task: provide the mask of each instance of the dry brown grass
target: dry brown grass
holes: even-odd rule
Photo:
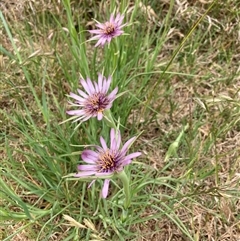
[[[239,64],[240,58],[239,54],[240,50],[239,21],[234,14],[239,6],[232,1],[218,3],[204,21],[198,26],[198,30],[193,35],[181,52],[185,52],[184,60],[175,61],[169,69],[175,72],[193,74],[196,76],[176,76],[170,80],[171,97],[164,95],[164,87],[158,91],[159,98],[154,100],[156,108],[161,103],[161,110],[154,123],[148,125],[147,145],[145,153],[154,167],[160,170],[164,166],[163,159],[167,148],[162,141],[156,141],[156,137],[163,138],[168,133],[178,133],[184,119],[195,125],[198,119],[200,126],[190,142],[192,147],[199,146],[195,155],[196,163],[192,168],[193,177],[201,169],[210,165],[218,166],[218,175],[213,175],[202,182],[196,175],[195,187],[200,192],[198,202],[192,202],[184,198],[179,201],[184,203],[184,207],[176,208],[176,215],[188,226],[196,240],[203,241],[208,240],[221,241],[240,240],[240,224],[238,212],[239,208],[239,165],[240,142],[239,125],[239,109],[238,105],[240,98],[240,73]],[[207,1],[176,1],[174,8],[175,22],[168,36],[169,40],[159,56],[159,61],[169,60],[169,53],[175,50],[182,38],[190,27],[206,10]],[[179,230],[177,226],[167,219],[148,223],[142,227],[138,227],[137,230],[145,230],[143,237],[137,240],[188,240]],[[185,176],[186,166],[179,164],[166,173],[174,177]],[[182,153],[179,149],[179,160],[185,159],[190,153]],[[215,132],[220,129],[224,131],[213,141]],[[212,143],[210,150],[206,156],[206,142]],[[153,22],[161,24],[161,16],[158,21],[155,18]],[[194,126],[190,127],[189,132],[194,132]],[[168,103],[171,98],[174,108]],[[202,36],[197,35],[202,28]],[[191,48],[195,44],[199,44],[197,48]],[[186,191],[194,187],[186,186]],[[202,117],[202,110],[207,110]],[[169,3],[164,1],[165,6]],[[199,42],[193,39],[199,39]],[[205,37],[201,38],[204,33]],[[200,116],[196,116],[198,112]]]

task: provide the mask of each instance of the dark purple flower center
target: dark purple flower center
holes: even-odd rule
[[[117,164],[115,155],[111,154],[109,151],[105,151],[107,152],[102,153],[99,158],[98,162],[99,168],[99,172],[103,172],[114,171],[116,167],[116,163]]]
[[[109,103],[109,100],[105,94],[101,93],[97,93],[91,96],[87,99],[85,107],[86,111],[90,114],[97,114],[99,112],[103,112],[106,108]]]
[[[104,29],[104,33],[108,35],[112,35],[110,34],[114,33],[115,29],[114,25],[111,23],[106,23],[106,25]]]

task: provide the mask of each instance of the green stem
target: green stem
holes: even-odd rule
[[[104,114],[104,119],[106,123],[110,128],[114,128],[115,132],[117,129],[117,127],[115,123],[111,114],[111,111],[109,110],[105,110],[103,114]]]
[[[125,172],[126,171],[123,171],[119,173],[118,172],[117,177],[120,178],[123,184],[124,192],[125,195],[124,208],[126,210],[128,209],[131,203],[131,198],[129,184],[129,180]]]

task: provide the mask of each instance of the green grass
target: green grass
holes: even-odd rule
[[[132,1],[120,1],[117,8],[114,0],[107,5],[106,1],[67,1],[37,4],[18,0],[15,5],[9,5],[7,1],[0,5],[0,32],[2,36],[0,48],[0,155],[1,159],[0,194],[0,206],[1,240],[135,240],[191,240],[195,241],[220,240],[238,241],[240,232],[239,199],[240,93],[239,55],[240,47],[238,38],[239,6],[232,0],[223,2],[215,1],[212,5],[201,3],[185,3],[181,5],[172,0],[164,4],[157,1]],[[141,151],[142,155],[125,169],[131,180],[130,186],[132,201],[127,213],[127,220],[122,220],[124,194],[121,182],[115,178],[111,183],[109,196],[105,200],[100,197],[102,179],[95,182],[91,188],[87,188],[90,181],[62,178],[74,172],[81,159],[80,155],[86,145],[99,144],[99,136],[109,139],[109,126],[92,118],[75,129],[78,123],[64,122],[68,117],[65,111],[69,109],[67,95],[79,88],[79,77],[96,79],[99,72],[113,76],[112,89],[118,86],[123,95],[116,99],[111,110],[116,123],[119,119],[123,142],[140,133],[139,139],[131,146],[130,152]],[[88,42],[90,35],[86,30],[96,27],[93,19],[105,22],[116,8],[125,15],[124,21],[129,23],[124,29],[126,34],[114,39],[108,47],[94,48],[95,42]],[[67,221],[64,215],[70,216],[76,221]]]

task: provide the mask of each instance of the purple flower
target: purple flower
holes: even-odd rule
[[[97,177],[102,177],[112,175],[119,172],[123,171],[123,167],[131,163],[133,158],[135,158],[141,155],[141,153],[137,152],[127,155],[126,154],[128,150],[130,145],[135,141],[136,137],[131,138],[124,144],[122,148],[120,148],[121,142],[121,138],[120,131],[114,132],[116,131],[112,128],[110,132],[110,148],[108,148],[106,143],[102,136],[100,138],[101,146],[96,146],[97,151],[89,150],[84,150],[81,155],[83,160],[88,165],[79,165],[78,168],[79,172],[74,177],[84,177],[93,175]],[[110,179],[105,179],[104,184],[102,190],[102,197],[106,199],[108,192]],[[90,186],[95,180],[89,184],[89,188]]]
[[[79,89],[77,90],[79,95],[72,93],[71,92],[69,96],[75,100],[75,103],[69,102],[72,106],[80,108],[80,109],[67,111],[67,114],[74,116],[75,121],[79,121],[83,122],[87,120],[92,117],[97,117],[98,120],[101,120],[103,117],[103,110],[110,109],[118,91],[117,86],[108,96],[107,94],[111,81],[111,76],[109,76],[107,80],[102,74],[98,74],[98,83],[92,81],[88,78],[85,80],[81,78],[80,82],[84,88],[87,93],[86,93]]]
[[[112,39],[113,38],[119,36],[125,32],[122,30],[121,29],[127,24],[122,24],[122,23],[124,16],[119,13],[116,16],[116,18],[114,18],[114,14],[111,14],[110,19],[109,21],[102,24],[102,23],[97,22],[96,26],[100,29],[94,30],[89,30],[90,33],[96,34],[97,35],[91,38],[89,39],[91,40],[98,40],[98,41],[95,46],[101,45],[103,46],[107,41],[109,44]]]

